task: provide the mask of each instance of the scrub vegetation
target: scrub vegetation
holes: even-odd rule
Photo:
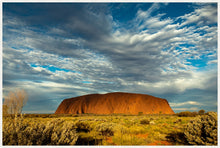
[[[184,133],[189,143],[195,145],[217,145],[217,113],[213,112],[210,112],[205,115],[197,117],[196,119],[192,121],[188,124]]]
[[[141,114],[137,115],[125,115],[121,114],[105,115],[83,114],[74,115],[36,114],[30,114],[14,117],[10,115],[4,115],[3,122],[3,145],[217,145],[217,113],[213,112],[205,113],[202,111],[194,116],[189,113],[181,113],[173,115],[165,115],[161,114],[155,115],[145,115]],[[184,114],[184,116],[179,116],[180,114]]]

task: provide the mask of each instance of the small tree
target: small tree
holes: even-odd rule
[[[199,110],[198,113],[200,115],[204,115],[205,114],[205,110]]]
[[[7,106],[5,110],[5,112],[9,113],[9,114],[17,116],[17,114],[21,114],[22,112],[22,110],[27,101],[28,97],[27,98],[27,93],[23,90],[18,89],[14,92],[10,91],[7,97],[6,95],[3,106]]]

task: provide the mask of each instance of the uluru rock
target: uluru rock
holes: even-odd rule
[[[144,114],[174,114],[174,112],[169,105],[166,99],[163,99],[148,95],[144,94],[125,93],[119,92],[113,92],[115,93],[99,94],[93,94],[76,97],[63,100],[57,109],[55,113],[56,114],[81,114],[85,113],[102,114],[137,114],[141,112]]]

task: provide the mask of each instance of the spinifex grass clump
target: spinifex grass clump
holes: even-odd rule
[[[114,129],[114,124],[110,123],[103,123],[99,124],[96,128],[96,131],[99,132],[100,135],[107,136],[113,136],[114,134],[113,127]]]
[[[75,123],[76,127],[75,127],[77,132],[89,132],[91,129],[90,125],[88,125],[90,124],[85,121],[79,121]]]
[[[203,115],[198,117],[194,120],[189,123],[186,128],[184,133],[187,140],[189,144],[196,145],[217,145],[217,113],[213,112],[208,112],[207,115]]]
[[[150,124],[150,120],[149,120],[145,118],[141,120],[140,119],[140,124]]]

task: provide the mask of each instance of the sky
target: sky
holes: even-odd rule
[[[24,89],[28,95],[28,99],[27,103],[23,109],[23,113],[54,113],[63,99],[89,94],[97,93],[102,94],[112,92],[125,92],[147,94],[166,99],[175,112],[190,111],[198,111],[202,109],[206,111],[217,111],[217,3],[9,3],[5,2],[3,5],[3,73],[3,99],[7,96],[9,92],[18,89]]]

